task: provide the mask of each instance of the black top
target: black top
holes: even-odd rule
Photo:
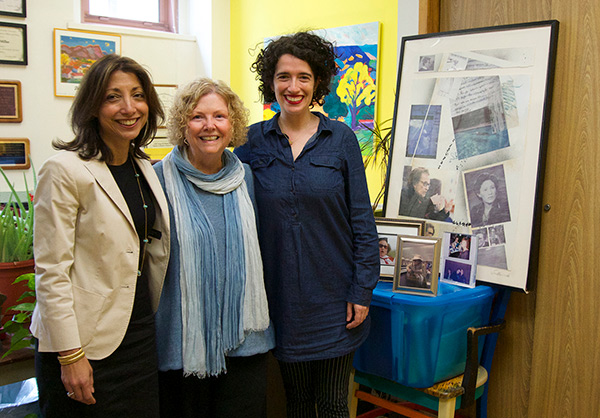
[[[126,202],[134,222],[135,228],[140,241],[140,252],[139,259],[141,263],[143,257],[141,251],[145,250],[143,241],[145,234],[145,217],[143,205],[143,201],[140,194],[140,186],[147,206],[147,224],[146,229],[148,232],[153,228],[156,217],[156,209],[151,190],[140,169],[136,167],[140,179],[139,187],[136,177],[131,157],[130,156],[124,164],[118,166],[112,165],[108,166]],[[133,311],[131,321],[142,318],[153,314],[150,301],[151,301],[147,277],[142,266],[138,266],[142,274],[138,277]]]

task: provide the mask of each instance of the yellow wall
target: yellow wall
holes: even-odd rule
[[[260,103],[255,75],[249,69],[262,45],[264,38],[291,33],[301,30],[323,29],[379,21],[380,27],[377,120],[381,122],[392,117],[397,74],[397,36],[398,0],[385,0],[369,2],[362,0],[307,0],[300,2],[296,0],[231,0],[231,43],[231,86],[240,96],[251,112],[250,122],[262,121],[262,107]],[[368,178],[371,197],[374,198],[381,184],[381,172],[369,170]]]

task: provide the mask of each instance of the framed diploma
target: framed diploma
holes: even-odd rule
[[[0,0],[0,15],[10,16],[15,17],[26,17],[26,0]]]
[[[13,122],[17,123],[22,121],[21,84],[19,81],[10,81],[0,80],[0,123]]]
[[[27,34],[26,25],[6,22],[0,22],[0,64],[27,65]]]

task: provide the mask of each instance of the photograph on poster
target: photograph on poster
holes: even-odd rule
[[[441,242],[440,238],[422,237],[413,237],[400,235],[398,238],[399,246],[399,256],[396,261],[396,266],[393,285],[393,291],[401,293],[417,294],[428,296],[437,296]]]
[[[409,221],[376,217],[375,219],[379,238],[380,270],[380,278],[384,281],[392,281],[398,256],[398,235],[415,236],[419,236],[423,235],[424,229],[424,222],[420,221]]]
[[[413,105],[411,109],[406,155],[407,157],[430,158],[436,158],[439,129],[441,110],[441,106]]]
[[[438,170],[433,168],[429,169],[421,166],[414,168],[408,165],[404,167],[403,178],[407,179],[403,186],[400,198],[400,204],[398,215],[415,218],[448,222],[452,222],[454,199],[456,193],[457,175],[457,171],[447,170]]]
[[[384,206],[384,216],[405,219],[423,219],[434,226],[436,238],[448,231],[481,236],[477,280],[526,290],[533,244],[539,240],[540,192],[539,186],[544,160],[544,142],[547,135],[552,73],[556,52],[558,21],[545,21],[403,37],[402,44]]]
[[[507,188],[503,164],[463,172],[466,197],[468,203],[470,224],[474,228],[498,223],[510,222],[511,218],[507,192]]]

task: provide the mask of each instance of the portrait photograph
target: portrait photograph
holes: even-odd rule
[[[473,228],[507,222],[511,221],[506,182],[503,163],[496,165],[469,171],[463,173],[468,204],[470,221]]]
[[[419,67],[418,71],[421,72],[432,71],[434,70],[435,62],[435,55],[424,55],[419,58]]]
[[[404,166],[404,179],[402,191],[400,197],[400,202],[398,215],[435,221],[452,222],[452,218],[454,209],[454,199],[456,195],[457,187],[457,174],[451,171],[431,169],[423,166]]]
[[[424,237],[417,238],[402,236],[398,236],[399,248],[399,257],[396,262],[396,266],[393,289],[395,292],[433,296],[437,294],[439,268],[439,263],[441,240],[436,238]]]

